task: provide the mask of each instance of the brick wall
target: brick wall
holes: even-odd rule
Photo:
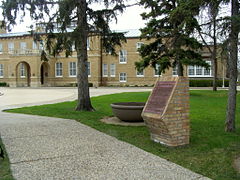
[[[189,121],[189,83],[188,78],[184,77],[160,77],[157,81],[175,81],[176,83],[169,97],[162,113],[150,113],[145,111],[146,107],[145,108],[142,115],[146,124],[150,130],[151,138],[153,141],[161,143],[165,145],[174,147],[189,144],[189,132],[190,128]],[[150,99],[153,94],[151,94]],[[161,95],[158,96],[161,98]]]

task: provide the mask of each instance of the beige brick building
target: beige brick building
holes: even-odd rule
[[[28,86],[32,87],[51,86],[67,86],[76,84],[76,66],[77,58],[76,53],[74,50],[72,56],[67,58],[63,55],[56,57],[50,57],[48,62],[44,62],[40,60],[40,55],[43,48],[41,44],[33,42],[33,38],[29,32],[17,33],[7,33],[1,30],[0,39],[0,82],[6,82],[11,87],[15,87]],[[156,70],[151,67],[147,68],[142,72],[137,72],[134,63],[141,59],[137,50],[143,43],[148,43],[148,41],[139,39],[140,32],[137,30],[126,30],[127,43],[122,44],[122,47],[117,49],[119,56],[113,56],[102,52],[99,36],[89,37],[88,42],[88,68],[89,82],[96,86],[133,86],[137,85],[141,86],[148,85],[153,85],[159,75]],[[212,70],[207,70],[201,67],[193,66],[185,67],[184,75],[193,78],[207,79],[212,78]],[[223,72],[224,67],[219,59],[218,68],[218,77],[221,78],[225,76]],[[173,76],[177,75],[175,69],[169,69],[163,75]],[[212,64],[209,53],[203,51],[202,54],[206,61]]]

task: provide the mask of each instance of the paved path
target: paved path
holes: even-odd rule
[[[28,115],[7,113],[0,112],[0,131],[2,139],[6,147],[10,160],[13,176],[18,180],[54,180],[58,179],[67,180],[86,180],[91,179],[106,180],[115,179],[119,180],[124,179],[148,180],[173,179],[181,180],[196,179],[209,179],[184,168],[138,148],[107,135],[73,120]],[[76,99],[76,89],[72,88],[44,88],[40,89],[22,88],[17,89],[11,88],[0,88],[0,92],[5,93],[0,98],[0,109],[37,104],[41,104]],[[130,88],[100,88],[96,89],[91,89],[91,96],[121,92],[126,91],[145,91],[148,89]]]

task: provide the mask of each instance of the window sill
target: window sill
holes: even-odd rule
[[[127,64],[127,62],[119,62],[119,64]]]

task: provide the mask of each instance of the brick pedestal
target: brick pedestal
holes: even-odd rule
[[[146,124],[150,130],[152,140],[172,147],[185,145],[189,143],[189,133],[190,129],[189,120],[189,82],[188,78],[184,77],[160,77],[156,83],[154,88],[149,98],[143,111],[142,116]]]

